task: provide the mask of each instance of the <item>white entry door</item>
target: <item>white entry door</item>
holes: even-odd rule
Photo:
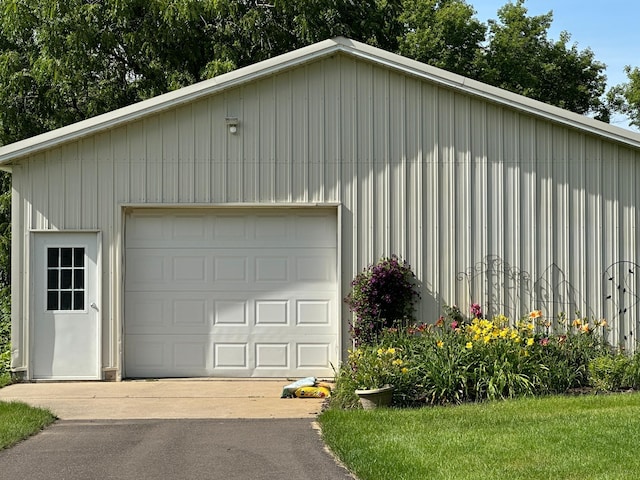
[[[37,232],[34,236],[31,274],[33,279],[32,312],[32,377],[36,379],[100,379],[100,310],[98,280],[98,233],[43,233]]]

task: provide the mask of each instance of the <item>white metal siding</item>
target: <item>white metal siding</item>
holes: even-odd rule
[[[607,317],[617,330],[610,339],[632,345],[640,316],[638,272],[630,273],[640,262],[637,235],[640,152],[632,147],[442,87],[369,62],[338,54],[271,76],[32,157],[15,169],[14,178],[23,195],[17,199],[25,228],[42,229],[97,228],[104,232],[104,318],[110,322],[103,327],[105,366],[118,366],[118,333],[121,326],[119,286],[121,279],[122,204],[271,204],[342,203],[342,294],[346,296],[352,276],[382,255],[397,253],[411,262],[422,284],[422,318],[433,322],[444,303],[465,307],[473,300],[519,315],[531,308],[541,308],[550,316],[560,311]],[[237,135],[228,134],[224,119],[236,115],[240,121]],[[624,294],[608,293],[613,283],[627,281]],[[16,254],[25,252],[22,238],[17,238]],[[344,337],[349,312],[343,308]],[[612,264],[615,276],[604,273]],[[487,283],[488,274],[498,275]]]

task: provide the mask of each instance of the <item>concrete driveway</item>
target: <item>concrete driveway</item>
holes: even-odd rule
[[[27,480],[152,479],[219,479],[232,480],[288,478],[342,480],[355,478],[340,466],[325,448],[314,420],[322,407],[322,399],[280,399],[280,393],[289,380],[179,380],[16,384],[0,389],[0,401],[20,401],[50,409],[61,419],[43,431],[10,449],[0,452],[1,477]]]
[[[280,399],[283,387],[292,382],[288,380],[233,379],[163,380],[152,381],[96,382],[69,382],[65,383],[49,382],[16,384],[0,389],[0,401],[21,401],[31,405],[48,408],[62,420],[129,419],[177,419],[196,418],[203,419],[260,418],[283,419],[302,418],[313,419],[321,410],[323,399]]]

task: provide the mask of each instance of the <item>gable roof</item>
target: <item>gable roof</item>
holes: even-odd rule
[[[69,142],[114,128],[149,115],[187,103],[229,88],[235,87],[337,53],[343,53],[359,58],[474,96],[562,124],[636,148],[640,148],[640,134],[602,122],[495,87],[362,43],[342,37],[335,37],[249,66],[146,100],[11,144],[0,147],[0,167],[7,166],[20,159]]]

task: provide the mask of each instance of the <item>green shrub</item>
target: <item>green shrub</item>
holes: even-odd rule
[[[11,357],[10,348],[10,330],[11,326],[10,313],[10,298],[9,289],[5,288],[0,291],[0,376],[10,376],[10,361]]]
[[[635,352],[630,358],[627,366],[623,380],[623,383],[626,387],[636,389],[640,389],[640,348],[635,350]]]
[[[626,373],[631,363],[630,358],[623,354],[617,354],[613,355],[601,355],[596,357],[589,362],[588,367],[590,383],[597,391],[613,391],[618,390],[624,387]]]

